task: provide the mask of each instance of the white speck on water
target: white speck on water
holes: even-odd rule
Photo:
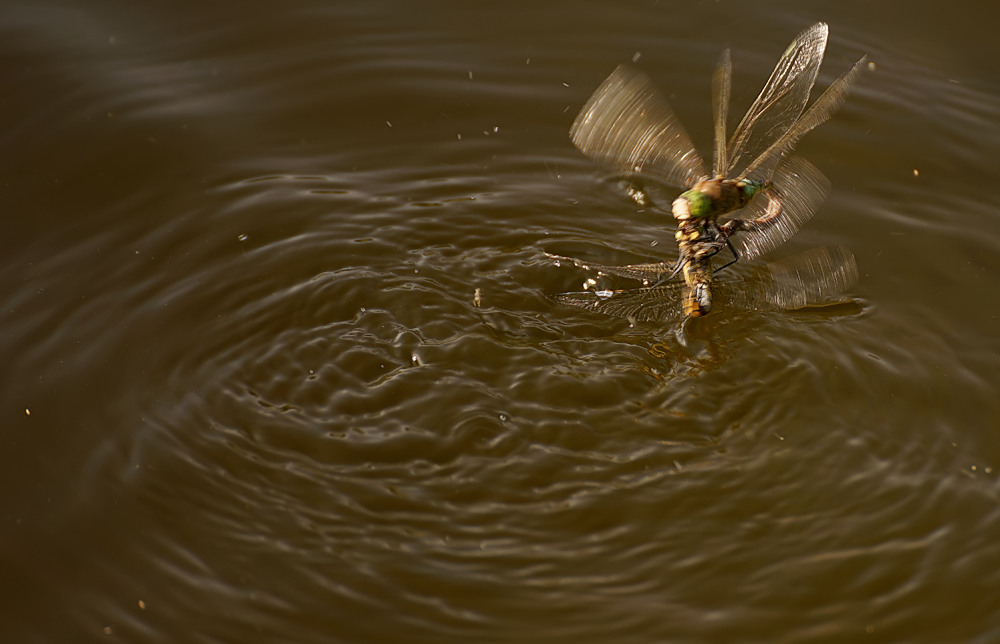
[[[245,233],[240,233],[242,234],[238,235],[237,239],[239,242],[243,242],[247,240],[249,236]]]
[[[499,418],[500,422],[505,422],[509,419],[508,415],[502,412],[501,411],[498,415],[498,420]]]
[[[388,127],[391,128],[393,127],[390,121],[388,120],[385,121],[385,122]]]
[[[562,82],[562,85],[567,88],[571,86],[568,83],[564,82]]]
[[[867,65],[867,68],[871,71],[875,71],[876,69],[876,63],[873,61],[869,61]]]
[[[642,53],[638,51],[633,54],[632,59],[631,59],[633,63],[638,62],[638,61],[641,57]]]

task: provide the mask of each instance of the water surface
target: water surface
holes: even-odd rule
[[[998,16],[992,5],[968,2],[943,15],[935,3],[907,3],[906,9],[776,2],[755,13],[730,2],[514,3],[502,8],[448,2],[202,3],[196,7],[67,1],[5,4],[1,9],[0,187],[6,230],[0,267],[2,546],[2,641],[256,642],[543,641],[994,641],[1000,638],[998,323],[1000,92],[990,28]],[[862,278],[838,306],[779,312],[720,310],[677,335],[674,328],[617,320],[557,306],[548,296],[579,287],[586,274],[548,261],[544,252],[573,252],[604,263],[668,256],[673,228],[664,213],[640,208],[574,148],[566,135],[575,113],[615,64],[634,59],[662,87],[703,153],[710,152],[709,78],[718,51],[731,46],[735,65],[733,110],[746,109],[792,36],[821,18],[832,26],[822,88],[866,52],[874,63],[837,116],[804,139],[798,150],[832,179],[832,194],[815,218],[777,254],[842,244],[857,255]]]

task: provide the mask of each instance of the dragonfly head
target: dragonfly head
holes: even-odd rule
[[[675,219],[679,221],[683,221],[705,217],[710,213],[712,205],[711,197],[698,190],[688,190],[675,199],[672,205],[672,213]]]

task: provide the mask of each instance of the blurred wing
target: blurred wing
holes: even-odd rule
[[[841,247],[817,247],[776,262],[765,264],[757,274],[731,282],[716,281],[715,292],[719,295],[718,300],[739,308],[759,310],[794,309],[842,300],[844,291],[857,283],[858,269],[854,256],[848,249]]]
[[[641,264],[619,265],[606,265],[587,262],[573,258],[546,253],[546,256],[560,263],[564,262],[587,271],[596,271],[598,275],[613,275],[641,281],[645,284],[654,283],[662,276],[673,271],[673,265],[666,262],[660,262]]]
[[[768,197],[780,201],[782,211],[775,221],[762,229],[736,233],[730,240],[743,260],[750,260],[766,253],[787,241],[813,216],[827,196],[830,186],[828,179],[812,164],[800,157],[792,157],[780,165],[774,174],[772,186],[753,200],[744,212],[751,219],[762,216],[768,205]]]
[[[846,73],[837,79],[782,136],[775,141],[746,168],[742,175],[749,177],[755,174],[766,177],[780,157],[791,149],[802,136],[827,120],[843,103],[852,85],[863,70],[867,61],[867,56],[864,56]]]
[[[729,145],[727,177],[747,177],[744,168],[780,139],[803,112],[823,58],[828,36],[828,26],[821,22],[800,33],[792,42],[781,57],[759,96],[751,106],[735,131]]]
[[[688,187],[705,176],[704,165],[690,138],[666,101],[658,92],[646,75],[631,67],[623,65],[616,68],[608,78],[600,85],[582,109],[570,129],[571,140],[585,154],[608,169],[627,176],[642,173],[676,187]]]
[[[722,53],[712,79],[712,93],[714,124],[714,143],[715,147],[713,159],[713,177],[722,176],[728,167],[727,146],[727,120],[731,88],[732,66],[730,52],[727,48]]]

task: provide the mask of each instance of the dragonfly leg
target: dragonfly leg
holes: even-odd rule
[[[768,202],[765,212],[759,217],[748,221],[744,220],[732,220],[735,221],[742,221],[738,229],[752,231],[759,231],[775,223],[781,215],[783,211],[780,195],[772,186],[771,190],[765,192]],[[732,222],[725,222],[728,224]]]
[[[654,289],[672,279],[677,275],[678,275],[685,264],[688,260],[685,258],[679,258],[672,270],[668,273],[662,275],[652,284],[647,292],[647,296]]]
[[[739,261],[740,257],[736,250],[727,237],[725,239],[727,249],[728,248],[733,255],[733,259],[728,262],[720,267],[714,270],[713,272],[718,272]]]
[[[716,254],[724,248],[728,248],[734,258],[722,266],[712,271],[718,272],[738,261],[741,258],[735,248],[730,241],[729,237],[735,232],[743,229],[744,220],[740,219],[733,219],[725,222],[721,225],[712,224],[716,240],[714,242],[717,246],[712,255]],[[718,241],[720,239],[724,241],[724,245]]]

